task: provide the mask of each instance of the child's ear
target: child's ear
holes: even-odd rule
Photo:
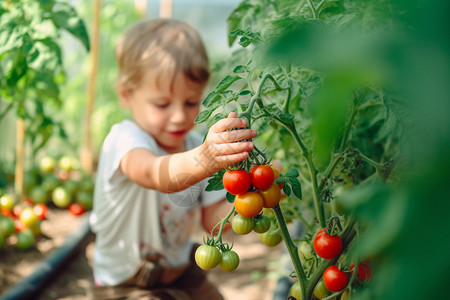
[[[122,86],[117,86],[116,89],[121,102],[125,107],[129,107],[129,101],[130,91]]]

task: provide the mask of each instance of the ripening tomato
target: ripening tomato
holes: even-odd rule
[[[253,217],[259,214],[263,207],[263,198],[258,192],[254,192],[250,191],[236,196],[234,202],[235,208],[238,213],[243,216],[249,218]]]
[[[250,178],[249,174],[244,170],[227,170],[223,176],[222,181],[225,189],[230,193],[234,195],[237,195],[242,194],[248,191],[251,185]]]
[[[242,216],[238,214],[236,214],[231,221],[231,226],[234,232],[238,234],[244,235],[250,233],[253,229],[255,226],[255,221],[253,217],[251,218],[247,218]]]
[[[82,215],[85,211],[81,204],[77,203],[71,203],[68,208],[69,212],[76,216]]]
[[[371,277],[371,270],[369,266],[365,263],[360,263],[357,267],[357,273],[356,273],[358,281],[361,283],[364,283],[370,281]],[[353,274],[353,272],[355,265],[353,264],[351,264],[350,269],[349,269],[351,274]]]
[[[253,230],[258,233],[263,233],[267,232],[270,228],[271,224],[270,218],[267,216],[263,215],[259,215],[255,217],[255,225],[253,229]]]
[[[341,296],[340,300],[348,300],[349,298],[349,290],[347,290],[343,292]]]
[[[301,300],[301,286],[299,281],[297,281],[293,283],[290,289],[290,296],[294,297],[297,300]]]
[[[230,250],[221,253],[222,257],[220,264],[219,262],[219,266],[223,271],[227,272],[231,272],[233,271],[238,267],[240,260],[238,254],[234,251]]]
[[[280,176],[280,171],[274,167],[272,167],[272,169],[274,173],[274,180],[278,179]],[[283,190],[284,184],[284,183],[279,183],[278,185],[281,191],[282,188]]]
[[[267,246],[270,247],[274,247],[278,245],[282,240],[282,238],[280,234],[274,231],[270,231],[270,230],[266,232],[258,235],[261,242]]]
[[[330,292],[325,285],[323,281],[324,280],[320,280],[315,287],[313,291],[314,296],[318,299],[322,299],[330,295]]]
[[[340,270],[337,266],[334,265],[329,267],[324,271],[323,278],[325,285],[328,289],[329,290],[333,292],[338,292],[344,289],[347,285],[349,281],[349,279],[348,275]]]
[[[40,220],[45,220],[47,217],[48,208],[45,204],[41,203],[37,203],[33,208],[34,211]]]
[[[209,245],[204,244],[200,246],[196,249],[195,256],[195,260],[197,264],[201,269],[206,270],[210,270],[214,268],[221,262],[222,256],[220,252],[216,247]]]
[[[262,196],[264,201],[264,208],[272,208],[276,207],[279,203],[281,198],[281,191],[278,185],[274,181],[269,188],[265,190],[259,190],[259,192]]]
[[[257,188],[261,190],[265,190],[269,188],[272,184],[275,176],[272,168],[268,165],[256,165],[251,168],[249,173],[250,177],[251,183],[255,188]]]
[[[331,259],[337,257],[341,253],[342,247],[342,240],[340,236],[336,235],[332,236],[325,233],[322,228],[316,235],[313,245],[315,252],[321,257],[327,259]]]

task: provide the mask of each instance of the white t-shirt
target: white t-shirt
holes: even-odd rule
[[[118,124],[114,125],[104,142],[100,157],[94,193],[94,205],[89,219],[92,230],[96,235],[93,270],[96,282],[101,285],[116,285],[131,277],[137,269],[142,259],[150,254],[162,256],[162,265],[176,267],[188,263],[193,242],[190,237],[196,210],[199,205],[206,206],[213,204],[225,198],[225,191],[206,192],[207,179],[187,189],[177,193],[168,194],[145,188],[131,181],[119,169],[120,162],[126,153],[133,149],[144,148],[159,156],[168,154],[158,146],[154,138],[140,128],[133,121],[126,120]],[[201,144],[202,140],[200,134],[189,133],[185,140],[188,151]]]

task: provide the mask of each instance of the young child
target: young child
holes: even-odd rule
[[[191,26],[180,21],[159,19],[142,22],[130,28],[120,40],[115,51],[119,69],[117,90],[123,105],[131,111],[132,120],[126,120],[113,126],[102,147],[96,179],[93,210],[90,216],[90,225],[96,236],[93,270],[96,286],[91,290],[95,299],[211,299],[223,299],[217,289],[206,279],[206,275],[193,261],[194,244],[190,237],[196,209],[200,206],[202,225],[209,232],[231,209],[223,191],[205,192],[208,177],[232,164],[245,159],[253,148],[253,143],[245,140],[255,138],[255,130],[245,129],[246,123],[234,113],[219,121],[211,127],[203,143],[201,135],[191,132],[200,108],[203,90],[209,77],[208,60],[204,46],[199,36]]]

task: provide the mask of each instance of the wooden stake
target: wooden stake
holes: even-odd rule
[[[172,12],[173,2],[172,0],[161,0],[160,3],[160,17],[163,18],[169,18],[172,16]]]
[[[85,132],[82,149],[81,150],[81,164],[83,169],[92,174],[93,166],[93,152],[91,139],[92,137],[91,126],[91,121],[95,98],[98,67],[99,45],[100,12],[101,8],[101,0],[95,0],[94,2],[92,34],[90,42],[91,44],[91,67],[88,85],[87,101],[86,108],[86,113]]]
[[[23,185],[24,163],[24,148],[25,126],[25,122],[22,118],[18,118],[17,122],[16,143],[16,155],[15,178],[15,193],[21,198],[23,195]]]

